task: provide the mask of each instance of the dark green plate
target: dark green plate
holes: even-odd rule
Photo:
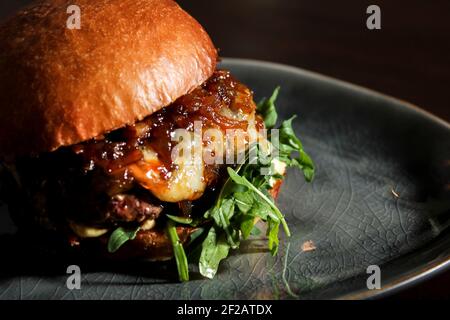
[[[223,263],[215,280],[202,279],[194,274],[191,283],[177,283],[173,264],[158,265],[146,263],[112,267],[98,266],[81,266],[82,276],[81,289],[71,291],[66,288],[66,267],[70,262],[49,262],[14,250],[14,235],[2,235],[0,241],[5,248],[0,269],[0,298],[21,299],[49,298],[58,299],[202,299],[317,298],[362,298],[388,293],[426,278],[450,266],[450,235],[447,228],[450,220],[450,125],[404,102],[355,86],[295,68],[268,63],[244,60],[225,59],[222,65],[254,90],[257,99],[270,94],[276,85],[282,85],[277,105],[283,119],[298,113],[295,128],[317,165],[317,176],[312,184],[305,183],[301,175],[294,171],[290,172],[284,185],[279,200],[279,206],[286,215],[292,234],[291,239],[284,239],[278,256],[274,258],[267,252],[264,241],[248,241]],[[367,290],[367,267],[375,264],[381,269],[381,290]],[[0,222],[3,233],[14,232],[7,217],[3,215]],[[317,248],[312,251],[304,252],[301,245],[311,239]]]

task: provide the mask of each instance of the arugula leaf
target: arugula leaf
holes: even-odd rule
[[[109,253],[113,253],[117,251],[121,246],[129,240],[133,240],[136,237],[137,233],[140,229],[140,227],[138,227],[134,229],[126,229],[122,227],[118,227],[110,236],[109,241],[108,239],[107,249]]]
[[[205,216],[212,217],[216,225],[220,227],[225,231],[228,241],[232,248],[237,248],[239,245],[239,234],[236,230],[231,228],[230,220],[234,214],[235,205],[233,199],[224,199],[219,206],[214,206],[212,209],[208,210]]]
[[[175,222],[171,220],[168,220],[167,225],[167,233],[171,241],[178,271],[180,281],[189,281],[189,274],[188,263],[186,255],[182,244],[179,239],[176,229]]]
[[[239,209],[242,213],[247,213],[252,207],[254,202],[254,198],[250,192],[238,192],[234,194],[235,202]]]
[[[262,200],[261,200],[259,196],[255,195],[255,198],[257,198],[257,200],[255,200],[255,204],[250,211],[249,214],[260,217],[263,221],[267,221],[269,217],[273,220],[279,222],[280,222],[280,220],[273,210],[267,203]]]
[[[301,142],[296,135],[292,127],[292,121],[296,118],[295,114],[294,116],[287,120],[283,121],[280,127],[278,140],[276,143],[278,146],[280,159],[292,167],[297,167],[302,170],[306,181],[309,182],[313,180],[315,172],[315,168],[312,160],[308,154],[304,151],[303,146]],[[292,158],[291,155],[292,152],[298,152],[300,155],[296,158]]]
[[[200,256],[199,265],[199,270],[202,275],[208,278],[213,278],[217,272],[220,261],[227,257],[229,252],[230,246],[226,240],[223,236],[218,236],[217,231],[214,225],[209,231],[207,236],[202,245],[202,251]]]
[[[173,221],[182,224],[191,225],[193,223],[193,219],[191,218],[175,216],[167,214],[166,215],[167,217]]]
[[[227,168],[228,173],[232,180],[239,184],[243,185],[247,187],[261,197],[261,199],[265,201],[273,210],[282,224],[285,232],[288,237],[290,237],[290,232],[286,222],[283,215],[280,211],[275,205],[270,198],[266,196],[263,192],[258,189],[244,177],[239,176],[231,167]]]
[[[279,221],[271,220],[273,219],[269,218],[268,221],[267,238],[268,236],[268,246],[270,251],[273,256],[277,254],[279,243],[278,235],[279,229]]]
[[[296,136],[294,131],[292,127],[292,122],[297,116],[295,115],[288,119],[289,120],[284,120],[281,125],[279,129],[280,131],[280,142],[282,143],[282,147],[291,148],[292,151],[300,149],[303,149],[303,146],[301,142]]]
[[[277,111],[276,113],[275,100],[277,99],[280,88],[281,87],[277,87],[274,91],[272,95],[269,99],[264,98],[258,103],[257,108],[258,113],[263,117],[265,126],[268,130],[274,127],[276,123],[278,116]]]
[[[244,215],[241,219],[240,225],[240,229],[242,233],[242,237],[243,239],[247,239],[250,235],[254,227],[255,220],[255,216],[251,215]]]
[[[313,163],[310,157],[304,151],[300,151],[299,153],[300,155],[299,159],[292,159],[290,163],[289,162],[289,166],[295,166],[302,170],[306,181],[310,182],[314,179],[315,173],[315,168]]]

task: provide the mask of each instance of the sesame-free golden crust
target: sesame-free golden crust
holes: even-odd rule
[[[214,72],[217,58],[217,52],[209,37],[198,23],[171,0],[42,0],[16,14],[0,26],[0,156],[7,157],[48,151],[90,139],[141,119],[164,107],[202,83]],[[67,12],[68,5],[77,4],[81,11],[81,29],[68,29],[65,24],[71,14]]]

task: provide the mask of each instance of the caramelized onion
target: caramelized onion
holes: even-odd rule
[[[249,130],[249,121],[254,118],[256,108],[251,91],[232,77],[228,71],[217,71],[205,83],[191,92],[181,97],[169,106],[162,109],[135,124],[114,131],[108,134],[102,139],[95,139],[72,147],[73,151],[84,159],[87,168],[91,170],[99,166],[115,181],[120,184],[130,176],[147,189],[152,190],[163,187],[162,183],[170,181],[170,173],[178,168],[172,163],[171,154],[175,143],[171,140],[173,132],[177,129],[186,129],[193,132],[195,120],[201,122],[202,129],[217,128],[225,134],[226,129],[240,129],[244,131]],[[204,165],[203,178],[207,185],[217,180],[219,170],[217,166]],[[156,167],[144,160],[142,149],[152,150],[156,155],[158,163]],[[159,178],[154,181],[150,181],[148,174],[159,172]],[[257,127],[261,126],[261,122],[258,118],[256,122]]]

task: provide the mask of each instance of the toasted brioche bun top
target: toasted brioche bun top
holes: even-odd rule
[[[0,157],[7,157],[51,151],[60,147],[78,143],[140,120],[174,101],[205,81],[214,71],[217,59],[217,52],[209,37],[199,24],[172,0],[42,0],[21,11],[0,26]],[[74,3],[81,9],[81,29],[67,29],[67,21],[73,13],[67,8]]]

